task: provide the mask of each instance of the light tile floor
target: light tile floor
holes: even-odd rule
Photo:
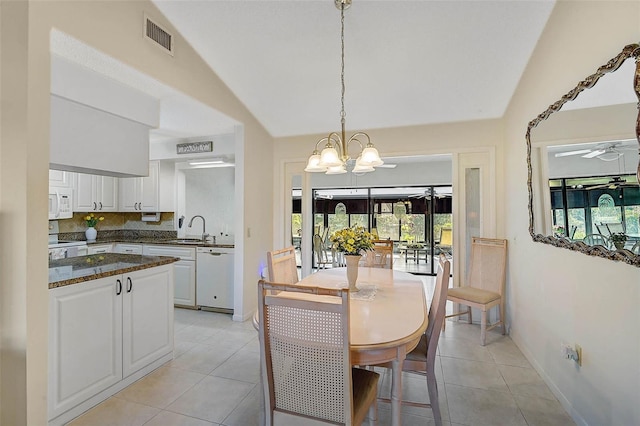
[[[260,391],[259,386],[259,346],[256,332],[250,321],[240,323],[231,321],[230,315],[180,309],[175,310],[175,359],[87,412],[69,424],[76,426],[126,425],[169,426],[204,426],[209,425],[250,426],[259,424]],[[436,371],[444,425],[570,425],[574,423],[539,376],[508,336],[494,330],[488,333],[486,347],[479,345],[479,326],[448,321],[439,343]],[[425,377],[405,373],[403,377],[404,398],[416,401],[428,401]],[[434,425],[430,409],[403,406],[403,425]],[[390,408],[388,404],[378,403],[379,426],[390,425]],[[389,395],[390,379],[384,369],[378,369],[383,375],[379,393]],[[433,277],[422,277],[431,291]]]

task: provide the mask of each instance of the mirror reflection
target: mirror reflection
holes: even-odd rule
[[[638,66],[634,60],[640,53],[639,45],[629,45],[619,55],[582,82],[573,90],[530,123],[528,136],[529,150],[530,231],[534,240],[626,262],[640,266],[640,188],[638,184],[639,165],[637,125],[638,121],[638,99],[634,86]]]

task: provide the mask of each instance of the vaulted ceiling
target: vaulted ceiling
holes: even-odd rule
[[[345,11],[345,104],[347,129],[356,130],[496,118],[503,115],[554,5],[554,1],[426,0],[392,0],[386,1],[354,0],[351,8]],[[339,131],[340,109],[340,13],[331,0],[262,1],[180,0],[153,0],[160,10],[274,137]]]

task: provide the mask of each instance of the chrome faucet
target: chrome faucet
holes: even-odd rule
[[[204,242],[206,242],[206,238],[209,236],[206,232],[206,228],[205,219],[203,216],[199,215],[196,215],[192,217],[188,225],[189,228],[193,227],[192,226],[192,224],[195,218],[201,218],[203,223],[202,240]]]

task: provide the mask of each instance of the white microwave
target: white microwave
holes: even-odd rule
[[[48,201],[49,205],[49,220],[73,218],[72,188],[55,188],[53,187],[49,189]]]

